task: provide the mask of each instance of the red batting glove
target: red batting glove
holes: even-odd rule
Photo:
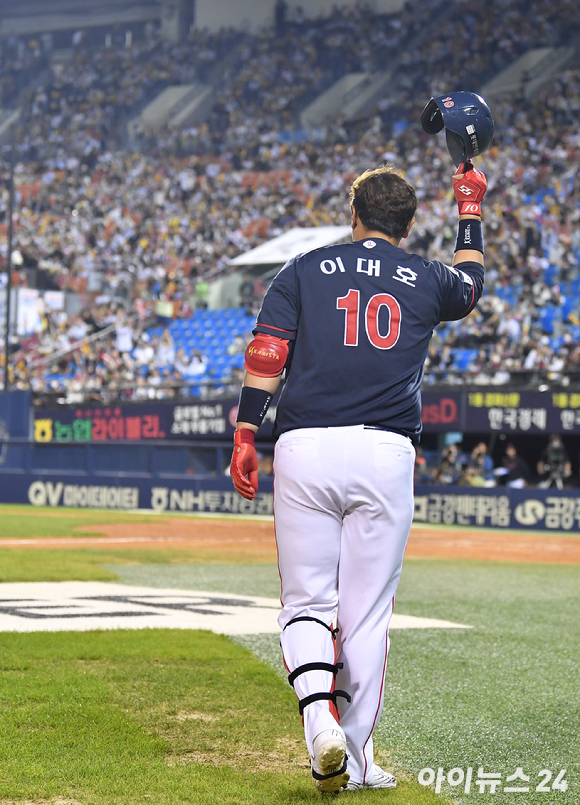
[[[234,448],[230,468],[231,475],[235,488],[244,498],[251,500],[255,498],[258,487],[258,459],[254,444],[254,432],[246,428],[237,429],[234,436]]]
[[[485,175],[480,171],[473,168],[471,162],[467,162],[464,166],[463,162],[458,168],[457,174],[453,178],[453,189],[458,205],[459,214],[469,214],[481,216],[481,202],[483,201],[487,188],[487,181]]]

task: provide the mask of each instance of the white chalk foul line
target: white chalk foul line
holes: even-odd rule
[[[278,634],[280,630],[277,621],[280,605],[277,599],[212,592],[141,587],[102,582],[32,582],[0,584],[0,631],[83,631],[93,629],[138,628],[169,628],[202,629],[229,635],[269,633]],[[391,623],[391,629],[430,628],[472,628],[464,625],[441,620],[394,614]]]
[[[14,547],[30,545],[40,548],[47,546],[62,545],[74,546],[87,542],[98,544],[105,544],[146,543],[157,542],[194,541],[184,537],[98,537],[84,536],[81,534],[77,537],[55,538],[49,537],[45,538],[21,539],[4,539],[0,540],[0,548],[5,547]],[[245,540],[241,539],[237,542]]]

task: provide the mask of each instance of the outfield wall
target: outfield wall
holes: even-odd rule
[[[113,474],[86,475],[74,478],[70,475],[29,473],[13,474],[2,472],[0,476],[0,503],[18,503],[47,508],[67,507],[118,510],[149,509],[154,512],[201,513],[220,515],[273,515],[273,477],[262,477],[256,500],[247,501],[234,491],[229,477],[195,478],[148,477]],[[477,488],[420,486],[415,489],[415,523],[454,525],[504,529],[550,530],[577,533],[580,528],[580,490],[554,490],[499,488]]]

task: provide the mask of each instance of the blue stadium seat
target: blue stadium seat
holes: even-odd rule
[[[454,368],[462,372],[467,371],[470,364],[475,358],[477,355],[477,350],[469,349],[457,349],[453,351],[454,359]]]
[[[566,323],[569,319],[569,314],[573,311],[574,307],[574,298],[567,297],[566,300],[561,309],[562,318]]]
[[[549,334],[553,334],[554,328],[555,308],[551,307],[552,308],[545,308],[540,311],[539,318],[539,323],[545,333]]]
[[[544,270],[543,277],[544,281],[548,286],[552,286],[555,282],[556,276],[559,271],[559,267],[555,265],[551,264]]]

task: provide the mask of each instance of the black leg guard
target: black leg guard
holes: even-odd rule
[[[303,673],[314,670],[322,670],[330,672],[336,677],[338,670],[344,667],[342,663],[331,664],[323,662],[313,662],[304,664],[296,668],[288,677],[288,681],[291,686],[294,687],[294,682],[297,677]]]
[[[350,694],[342,690],[335,690],[331,692],[326,692],[316,693],[299,700],[299,712],[302,716],[305,707],[314,702],[324,700],[332,701],[336,707],[337,703],[336,701],[337,697],[345,698],[350,704],[351,698]]]
[[[343,668],[343,663],[332,664],[318,661],[319,662],[306,663],[298,667],[288,675],[288,683],[294,688],[294,683],[297,677],[306,672],[316,670],[321,670],[330,672],[336,677],[339,669]],[[302,716],[305,707],[316,701],[326,700],[332,701],[336,707],[336,698],[341,697],[346,698],[350,703],[351,697],[347,692],[340,690],[331,690],[333,691],[316,693],[299,700],[299,711]],[[293,624],[298,622],[311,621],[319,624],[329,631],[334,643],[338,629],[333,629],[322,621],[316,618],[308,616],[295,617],[287,623],[284,629]]]
[[[333,629],[321,620],[310,616],[301,616],[292,619],[287,623],[283,630],[284,631],[289,626],[297,622],[311,621],[315,622],[319,624],[329,631],[334,639],[339,631],[338,628]]]

